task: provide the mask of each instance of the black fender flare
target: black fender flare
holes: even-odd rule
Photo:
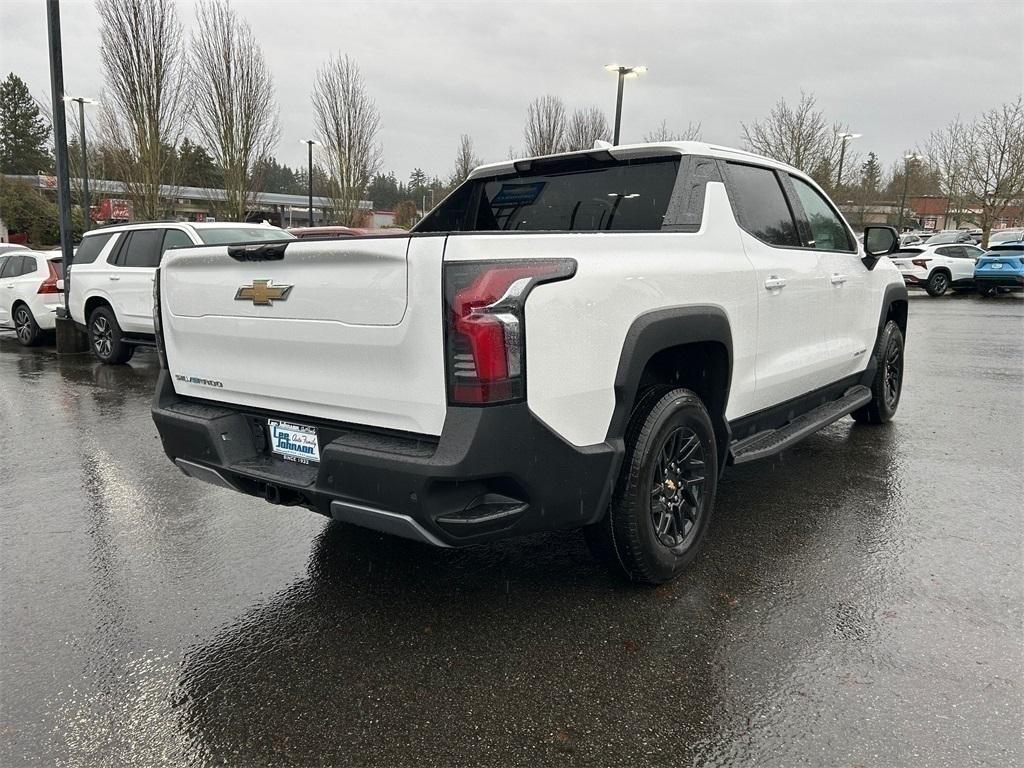
[[[608,441],[621,440],[624,436],[645,366],[658,353],[669,348],[691,343],[714,342],[723,345],[728,355],[728,368],[721,410],[727,438],[728,426],[724,416],[729,394],[733,364],[733,349],[731,328],[727,314],[722,308],[714,305],[698,305],[663,308],[641,314],[632,323],[625,336],[616,373],[614,385],[615,404],[607,434]]]
[[[901,283],[888,284],[885,288],[880,309],[879,319],[877,327],[876,340],[881,333],[889,316],[889,312],[892,305],[901,302],[908,306],[908,291],[905,284]],[[904,317],[904,323],[900,331],[906,334],[906,323]]]
[[[905,284],[892,283],[885,287],[881,304],[876,332],[876,336],[866,368],[861,374],[859,383],[869,387],[874,379],[877,369],[877,362],[874,356],[874,352],[877,347],[879,339],[890,315],[890,311],[894,304],[902,304],[903,311],[897,313],[896,321],[905,337],[907,328],[907,319],[909,304],[908,291]]]

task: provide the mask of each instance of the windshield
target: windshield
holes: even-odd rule
[[[64,278],[64,266],[62,258],[58,258],[54,259],[49,259],[49,263],[53,266],[53,270],[54,270],[58,278]]]
[[[662,228],[679,167],[680,157],[625,162],[608,162],[574,159],[576,166],[541,165],[540,170],[473,179],[458,189],[417,227],[417,231],[656,231]]]
[[[234,243],[253,242],[291,239],[295,239],[294,235],[282,229],[275,227],[251,227],[237,226],[239,227],[197,228],[197,232],[204,243],[210,245]]]
[[[990,235],[989,242],[991,243],[1016,241],[1024,238],[1024,231],[1018,230],[1013,231],[1003,232],[994,232]]]

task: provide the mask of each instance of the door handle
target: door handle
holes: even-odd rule
[[[766,289],[771,290],[780,289],[786,286],[786,280],[776,276],[772,276],[765,280],[764,285]]]
[[[830,281],[834,285],[840,285],[846,282],[849,276],[837,273],[831,275]]]
[[[112,275],[107,278],[111,281],[117,281],[121,279],[120,276],[114,276]]]

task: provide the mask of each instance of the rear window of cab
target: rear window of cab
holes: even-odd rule
[[[418,232],[474,231],[565,232],[623,231],[657,231],[662,229],[680,166],[680,156],[608,162],[580,157],[549,163],[535,161],[531,169],[524,172],[472,179],[459,188],[414,229]]]

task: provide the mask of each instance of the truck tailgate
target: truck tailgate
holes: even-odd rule
[[[161,267],[161,309],[168,364],[178,394],[283,413],[439,436],[446,412],[441,285],[444,237],[385,237],[289,243],[282,259],[271,261],[237,261],[224,246],[167,251]]]

